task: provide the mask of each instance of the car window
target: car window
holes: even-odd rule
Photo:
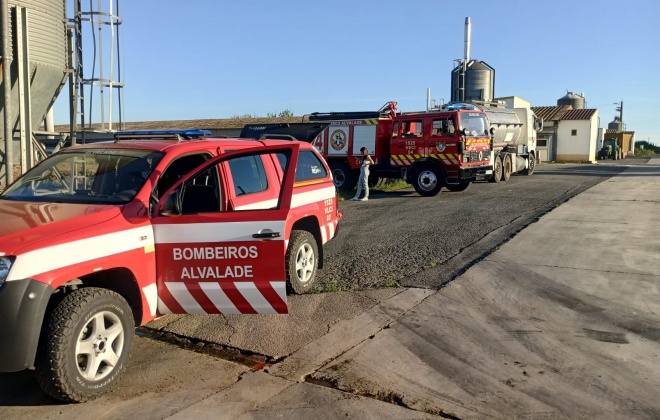
[[[164,171],[157,183],[156,190],[158,198],[181,178],[195,168],[200,165],[212,156],[207,153],[203,153],[201,154],[194,154],[180,157],[170,163]]]
[[[313,151],[307,150],[301,150],[299,153],[298,163],[297,163],[295,179],[297,181],[305,181],[326,178],[327,174],[325,167],[319,158]]]
[[[254,156],[248,156],[231,159],[228,162],[234,186],[235,194],[237,197],[264,191],[268,189],[268,182],[263,164],[262,158],[259,154]]]

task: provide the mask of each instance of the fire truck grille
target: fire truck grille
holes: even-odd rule
[[[485,150],[483,151],[466,151],[463,155],[463,163],[473,162],[477,162],[490,160],[490,150]]]

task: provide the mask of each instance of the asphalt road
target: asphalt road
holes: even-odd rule
[[[539,217],[577,194],[623,170],[621,161],[607,161],[604,165],[540,164],[532,176],[515,175],[508,181],[499,183],[475,182],[464,192],[451,192],[444,190],[435,197],[421,197],[411,188],[389,193],[373,192],[367,202],[346,201],[339,204],[339,208],[345,214],[337,237],[325,246],[325,266],[321,273],[318,289],[323,291],[354,290],[397,285],[437,289],[463,272]],[[648,159],[625,159],[624,164],[641,164]]]

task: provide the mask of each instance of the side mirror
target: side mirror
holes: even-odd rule
[[[470,132],[468,129],[469,128],[463,128],[461,132],[463,136],[468,136]]]
[[[495,127],[491,127],[489,131],[491,136],[494,136],[496,131]]]
[[[464,154],[465,150],[465,143],[461,141],[460,140],[457,144],[457,153],[460,155]]]

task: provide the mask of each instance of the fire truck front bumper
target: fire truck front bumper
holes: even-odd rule
[[[0,372],[15,372],[33,367],[43,320],[46,309],[53,290],[49,285],[30,279],[5,282],[0,288]]]
[[[472,181],[483,180],[489,178],[492,174],[493,169],[492,165],[483,165],[485,166],[463,167],[459,169],[459,177],[460,181]]]

